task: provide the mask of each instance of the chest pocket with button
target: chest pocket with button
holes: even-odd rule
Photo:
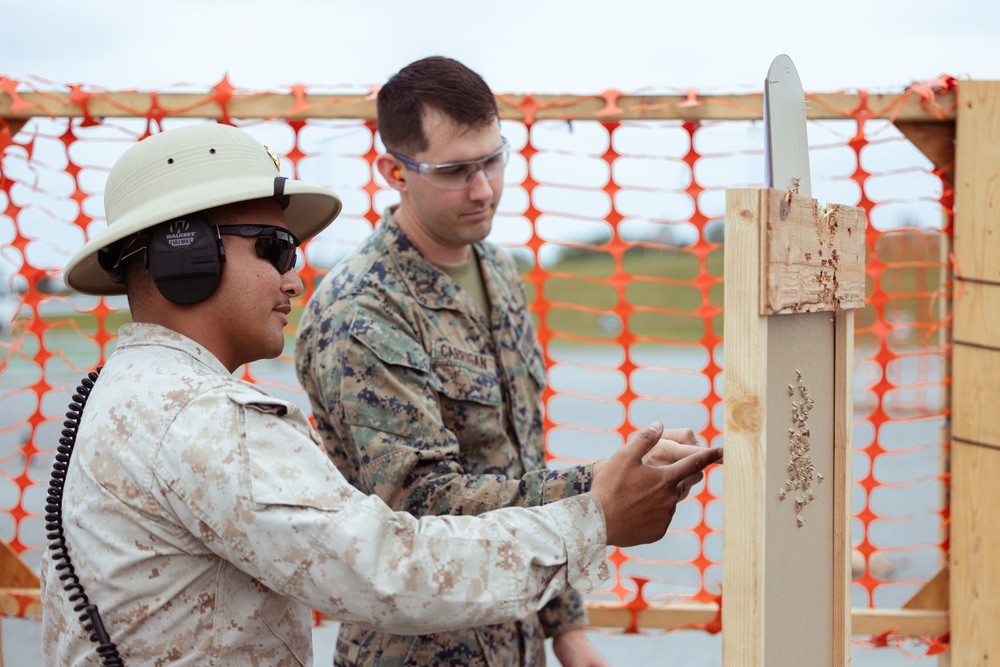
[[[439,408],[444,425],[458,440],[466,472],[479,474],[495,471],[498,466],[508,465],[511,459],[517,457],[517,452],[506,451],[503,445],[503,393],[495,361],[492,356],[481,355],[476,351],[462,347],[439,337],[433,344],[431,360],[434,378],[434,389],[438,396]]]

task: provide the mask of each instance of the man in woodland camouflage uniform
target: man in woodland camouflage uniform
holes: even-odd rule
[[[377,167],[390,186],[400,193],[401,204],[386,210],[376,230],[361,247],[332,270],[309,303],[300,324],[296,353],[298,375],[309,395],[319,431],[336,465],[358,489],[381,496],[391,507],[418,515],[474,515],[509,506],[536,506],[589,491],[593,477],[593,464],[545,470],[541,397],[546,371],[518,270],[510,258],[486,241],[501,192],[509,145],[502,136],[494,96],[479,75],[454,60],[434,56],[409,64],[381,87],[377,102],[379,129],[387,151],[377,159]],[[545,664],[544,638],[554,637],[553,651],[564,665],[607,665],[583,632],[588,619],[580,594],[571,590],[520,621],[416,637],[395,636],[350,623],[342,624],[334,664],[345,666],[483,664],[495,666]],[[685,429],[671,436],[691,443],[694,435]],[[673,460],[698,449],[674,445],[685,451],[666,458]],[[701,476],[686,479],[683,494]]]

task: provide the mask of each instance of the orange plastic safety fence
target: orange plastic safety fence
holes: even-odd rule
[[[509,250],[522,266],[549,371],[545,400],[548,459],[553,466],[605,457],[638,428],[656,418],[673,427],[691,427],[705,444],[722,445],[722,250],[725,189],[763,185],[763,130],[758,122],[621,121],[617,122],[532,120],[539,103],[527,95],[521,105],[527,122],[502,121],[502,129],[514,148],[492,239]],[[865,102],[842,120],[809,123],[814,196],[821,201],[858,205],[868,212],[868,304],[857,318],[854,539],[857,550],[854,606],[898,607],[937,571],[947,547],[944,456],[947,420],[949,267],[952,190],[944,178],[889,122],[874,120]],[[79,377],[110,355],[118,325],[128,317],[123,298],[100,299],[67,292],[59,279],[66,259],[103,224],[103,187],[108,168],[128,146],[160,128],[201,121],[171,117],[179,111],[155,104],[132,119],[33,119],[15,136],[0,128],[0,271],[5,311],[0,319],[0,536],[35,567],[45,542],[42,519],[46,481],[66,405]],[[381,149],[375,124],[361,120],[266,120],[237,122],[282,157],[282,173],[333,187],[346,203],[340,220],[306,246],[302,304],[329,267],[370,233],[383,208],[397,200],[371,166]],[[723,479],[718,468],[681,504],[668,535],[658,544],[612,552],[613,580],[587,599],[636,611],[655,603],[720,600]],[[288,347],[282,357],[250,364],[242,376],[309,409],[295,378]],[[210,96],[224,109],[234,90],[224,79]],[[308,114],[304,87],[296,86],[296,113]],[[73,85],[73,100],[86,111],[90,93]],[[16,92],[16,82],[5,79],[2,90]]]

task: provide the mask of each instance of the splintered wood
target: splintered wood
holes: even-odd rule
[[[800,401],[792,400],[792,427],[788,428],[790,456],[787,465],[788,478],[783,488],[779,489],[779,500],[784,501],[789,493],[794,493],[796,523],[800,528],[806,523],[802,513],[803,509],[816,498],[816,493],[812,485],[813,481],[823,482],[823,474],[816,473],[810,450],[810,440],[811,434],[808,418],[809,412],[813,409],[814,403],[802,378],[802,372],[796,369],[796,385],[788,384],[788,395],[793,398],[798,389]]]
[[[863,209],[835,204],[821,209],[816,200],[798,194],[792,190],[784,191],[769,189],[764,192],[764,218],[767,223],[767,233],[762,235],[761,315],[854,309],[864,307],[865,281],[865,235],[866,219]]]

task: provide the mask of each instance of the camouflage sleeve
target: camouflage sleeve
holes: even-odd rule
[[[589,622],[587,611],[581,594],[575,590],[569,590],[553,598],[540,610],[538,615],[546,638],[554,637],[573,629],[586,627]]]
[[[310,368],[307,372],[318,425],[334,461],[360,489],[381,497],[394,509],[407,511],[416,515],[477,514],[507,506],[535,506],[589,491],[592,465],[532,471],[517,479],[498,474],[467,474],[459,462],[459,441],[445,426],[438,398],[439,391],[463,391],[470,401],[500,401],[499,386],[480,386],[459,373],[441,378],[431,364],[430,356],[405,320],[392,316],[390,309],[356,300],[336,302],[324,312],[323,343],[308,350]]]
[[[533,611],[570,585],[590,590],[608,576],[603,510],[592,493],[539,508],[502,509],[482,517],[415,517],[391,510],[380,500],[351,488],[320,449],[303,414],[292,404],[254,392],[206,394],[188,406],[171,428],[169,439],[158,451],[153,473],[163,501],[187,531],[185,549],[205,548],[233,563],[267,587],[335,617],[402,634],[416,634],[511,621]]]

